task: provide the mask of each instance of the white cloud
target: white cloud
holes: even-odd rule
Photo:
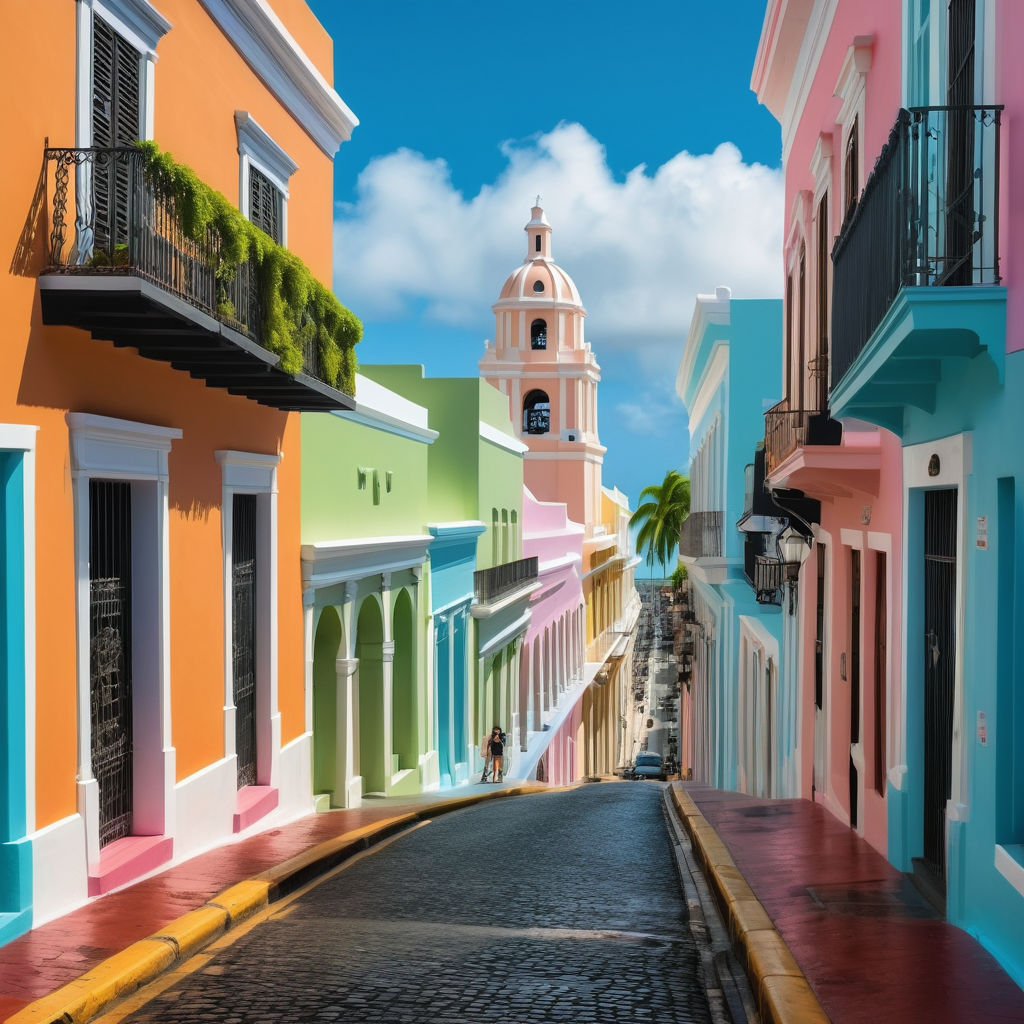
[[[642,164],[617,181],[609,169],[603,147],[580,124],[561,124],[549,133],[503,146],[507,165],[497,180],[469,199],[454,189],[447,164],[404,149],[372,161],[359,177],[357,202],[339,207],[335,225],[335,283],[338,290],[365,319],[401,319],[415,302],[431,321],[466,328],[480,327],[481,337],[493,335],[492,305],[504,280],[526,254],[523,229],[537,192],[554,228],[553,257],[576,281],[588,311],[587,337],[597,351],[633,351],[649,370],[665,371],[667,358],[679,358],[696,294],[726,283],[737,297],[773,297],[781,294],[781,238],[783,186],[780,170],[744,163],[738,148],[726,141],[711,154],[695,155],[682,151],[652,173]]]

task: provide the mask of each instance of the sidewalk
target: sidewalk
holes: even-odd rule
[[[149,943],[178,963],[245,916],[367,846],[367,840],[430,815],[450,811],[487,799],[557,787],[507,783],[464,787],[407,798],[369,799],[362,808],[314,814],[208,851],[146,879],[99,898],[0,947],[0,1021],[4,1021],[33,1002],[56,991],[147,937],[162,936],[163,943]],[[101,968],[105,985],[134,974],[137,983],[151,980],[139,974],[138,956],[128,955],[129,970]],[[195,912],[188,927],[168,927],[189,912]],[[146,967],[152,977],[171,963],[157,969]],[[259,886],[247,881],[262,875]],[[205,906],[216,896],[215,909]],[[51,1019],[43,1012],[38,1020]]]
[[[938,917],[903,874],[820,806],[806,800],[766,800],[689,783],[676,783],[674,796],[711,880],[729,907],[730,925],[746,952],[753,986],[763,1004],[783,980],[802,985],[801,972],[833,1024],[876,1024],[880,1020],[911,1024],[1024,1022],[1024,993],[974,938]],[[784,947],[767,959],[755,947],[771,931],[781,935],[799,970],[788,979]],[[805,1006],[797,1012],[782,999],[769,1008],[768,1020],[821,1020]],[[747,885],[771,919],[767,921],[753,899],[745,909],[741,892],[728,889]],[[718,839],[725,845],[715,856]]]

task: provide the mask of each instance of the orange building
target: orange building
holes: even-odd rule
[[[299,549],[299,410],[351,408],[352,350],[360,325],[330,294],[333,156],[358,122],[332,87],[332,41],[301,0],[122,0],[53,0],[45,5],[15,4],[7,8],[0,78],[10,98],[2,117],[5,159],[0,240],[8,266],[0,281],[0,732],[0,942],[134,876],[224,840],[268,815],[291,816],[311,808],[310,709],[303,681],[305,655]]]

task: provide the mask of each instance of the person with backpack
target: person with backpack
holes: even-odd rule
[[[498,783],[502,781],[503,774],[504,747],[507,735],[496,725],[492,731],[489,741],[489,750],[492,762],[492,781]]]

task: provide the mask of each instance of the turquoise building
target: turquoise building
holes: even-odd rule
[[[756,446],[763,438],[763,411],[779,397],[782,306],[778,300],[733,300],[728,288],[717,288],[714,295],[698,295],[675,386],[689,413],[691,512],[680,533],[680,558],[688,571],[692,592],[689,636],[683,639],[682,657],[690,664],[688,735],[684,735],[680,759],[698,781],[764,796],[787,796],[796,793],[796,682],[783,672],[783,616],[778,603],[759,600],[754,585],[755,555],[773,550],[786,522],[781,511],[767,505],[752,483]]]
[[[35,751],[29,747],[28,710],[26,705],[27,681],[33,673],[34,643],[34,523],[30,502],[34,491],[35,427],[0,424],[0,945],[30,929],[32,922],[32,855],[29,817],[29,782],[26,769],[34,762]]]

